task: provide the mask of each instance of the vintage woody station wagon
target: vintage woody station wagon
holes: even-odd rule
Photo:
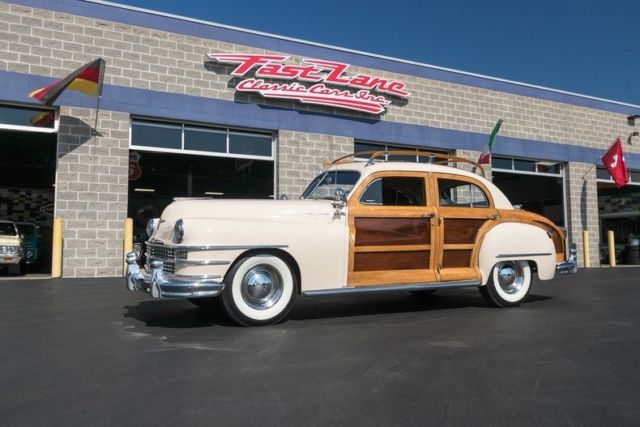
[[[400,290],[430,292],[439,288],[478,287],[488,302],[499,307],[518,305],[529,293],[534,272],[542,280],[551,280],[557,272],[575,272],[575,251],[569,257],[564,231],[544,217],[514,208],[501,191],[483,176],[445,165],[466,160],[435,153],[397,152],[357,153],[335,161],[309,185],[299,200],[231,200],[179,199],[166,208],[161,218],[149,222],[145,269],[138,267],[136,253],[127,254],[127,286],[130,291],[145,291],[155,298],[186,298],[203,307],[217,298],[230,318],[244,325],[274,324],[287,316],[297,294],[314,295]]]

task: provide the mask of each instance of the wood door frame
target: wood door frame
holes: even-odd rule
[[[436,212],[429,183],[429,173],[417,171],[380,171],[367,176],[359,186],[352,194],[348,202],[349,251],[348,274],[347,281],[349,286],[370,286],[388,284],[428,283],[437,281],[437,274],[435,270],[435,249],[437,245],[436,218]],[[356,232],[355,221],[356,217],[363,218],[393,217],[400,218],[419,218],[429,222],[429,244],[411,245],[364,245],[356,247]],[[369,205],[360,203],[360,198],[364,192],[373,181],[385,177],[402,177],[423,178],[425,193],[425,206],[389,206]],[[423,269],[389,270],[355,271],[355,254],[367,252],[385,253],[404,251],[428,251],[428,265]]]
[[[436,206],[438,218],[437,227],[438,245],[436,249],[436,265],[440,281],[464,280],[481,279],[481,274],[478,264],[478,256],[479,246],[486,233],[495,223],[499,216],[499,212],[496,208],[491,193],[485,185],[480,181],[467,176],[448,173],[431,172],[429,185],[433,192],[432,199]],[[468,207],[440,206],[438,179],[448,179],[468,183],[476,186],[482,190],[488,202],[488,207]],[[469,220],[483,223],[477,228],[472,242],[457,243],[446,243],[445,228],[447,219]],[[444,257],[447,250],[455,252],[456,251],[468,251],[468,266],[462,267],[444,267]],[[466,254],[461,258],[466,259]]]

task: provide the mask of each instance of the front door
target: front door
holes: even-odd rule
[[[424,173],[402,172],[382,172],[371,175],[355,192],[349,202],[349,263],[348,286],[365,286],[395,284],[423,283],[436,281],[434,242],[436,227],[435,208],[428,203],[428,175]]]
[[[459,175],[441,173],[431,175],[431,186],[438,192],[433,196],[436,198],[438,215],[437,238],[438,243],[436,258],[437,267],[440,281],[471,280],[480,279],[481,275],[478,266],[478,259],[479,241],[485,232],[499,216],[495,208],[489,192],[482,183],[472,178]]]

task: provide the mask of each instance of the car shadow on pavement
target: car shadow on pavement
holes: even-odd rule
[[[215,325],[226,326],[235,326],[237,325],[226,317],[218,306],[203,308],[197,307],[186,301],[177,300],[175,301],[143,301],[134,306],[130,305],[124,307],[125,312],[123,317],[134,319],[144,323],[148,327],[181,328],[189,328],[206,327]]]
[[[368,295],[364,297],[359,295],[345,297],[337,296],[315,297],[301,297],[296,300],[296,304],[288,317],[293,320],[305,320],[372,315],[378,315],[424,311],[447,310],[469,308],[479,308],[496,309],[487,303],[477,291],[460,293],[442,292],[432,295],[423,295],[407,293]],[[552,298],[548,296],[538,295],[529,295],[522,305],[526,305],[540,301]]]
[[[424,311],[451,310],[469,308],[483,308],[494,309],[476,292],[445,292],[432,295],[416,295],[404,292],[389,294],[310,297],[298,296],[288,318],[292,320],[307,320],[405,313]],[[228,319],[217,304],[203,308],[197,307],[184,300],[166,301],[143,301],[135,305],[124,306],[124,317],[137,320],[149,327],[178,328],[192,328],[216,326],[227,326],[238,327],[236,323]],[[530,295],[522,305],[527,305],[541,301],[552,299],[552,297],[541,295]]]

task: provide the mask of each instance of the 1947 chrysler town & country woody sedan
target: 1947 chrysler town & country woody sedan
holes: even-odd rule
[[[314,295],[384,291],[432,292],[438,288],[478,287],[487,301],[497,307],[516,306],[528,296],[534,272],[540,280],[551,280],[555,274],[576,271],[575,248],[569,250],[564,231],[545,217],[515,208],[496,186],[480,175],[446,165],[466,160],[441,154],[408,152],[368,152],[346,156],[331,163],[323,173],[314,179],[298,200],[241,200],[177,199],[165,209],[160,218],[151,220],[147,226],[146,263],[142,269],[135,253],[127,254],[127,288],[132,291],[145,291],[155,298],[185,298],[204,307],[216,299],[230,318],[243,325],[262,325],[275,323],[287,317],[297,294]],[[414,163],[387,160],[391,157],[412,159]]]

